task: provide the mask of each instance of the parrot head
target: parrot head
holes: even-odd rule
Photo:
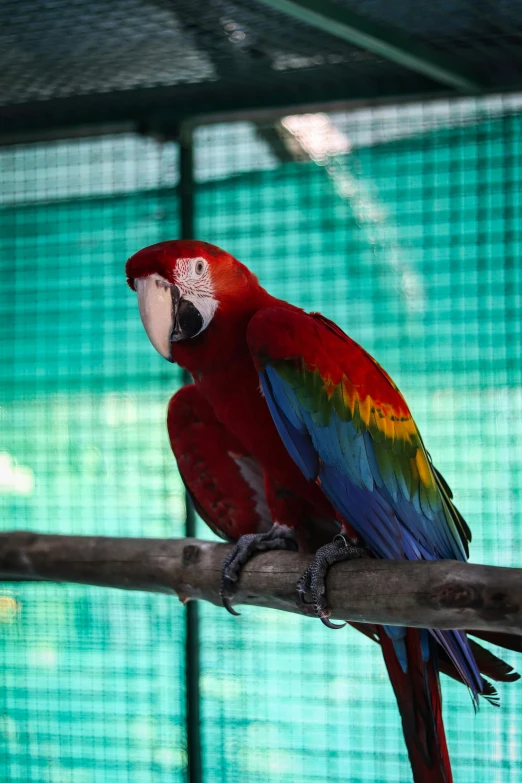
[[[158,243],[140,250],[126,262],[127,283],[137,294],[140,314],[143,325],[154,348],[165,358],[172,362],[172,344],[192,339],[203,334],[216,319],[218,311],[227,313],[242,307],[250,292],[260,289],[257,279],[247,268],[228,253],[209,243],[192,240],[175,240]]]

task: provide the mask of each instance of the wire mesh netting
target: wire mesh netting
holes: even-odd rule
[[[207,112],[337,100],[353,100],[441,93],[455,83],[437,70],[439,65],[459,81],[463,78],[481,88],[500,90],[521,88],[521,7],[517,0],[492,1],[454,0],[436,3],[425,0],[334,0],[313,14],[313,3],[287,4],[273,0],[216,0],[198,5],[196,14],[191,0],[23,0],[0,0],[0,134],[31,133],[81,124],[124,122],[137,124],[169,115],[177,120]],[[412,67],[411,54],[419,59]]]
[[[440,88],[435,81],[399,65],[268,7],[263,3],[219,0],[199,5],[196,15],[190,0],[105,0],[43,3],[39,0],[24,0],[23,7],[11,0],[0,1],[0,25],[6,45],[0,49],[0,123],[4,134],[96,122],[148,122],[151,116],[173,115],[177,118],[227,108],[284,105],[288,103],[363,98],[378,95],[418,94]]]
[[[124,258],[138,247],[178,233],[178,199],[174,189],[177,150],[171,145],[163,149],[148,141],[122,137],[21,148],[0,152],[3,202],[1,213],[2,282],[0,496],[2,527],[64,533],[162,536],[183,535],[184,503],[182,487],[169,455],[164,425],[166,403],[180,375],[160,367],[135,316],[135,302],[126,294],[122,276]],[[0,601],[1,664],[0,779],[7,781],[169,781],[183,775],[186,763],[184,717],[184,622],[181,607],[163,597],[63,586],[34,585],[2,590]]]
[[[516,96],[374,109],[343,114],[288,117],[264,127],[248,122],[200,127],[196,132],[196,237],[221,245],[250,266],[270,292],[333,318],[385,366],[407,397],[435,463],[446,477],[473,532],[472,560],[502,565],[520,565],[522,393],[520,328],[522,155],[520,102]],[[124,286],[124,260],[140,247],[178,234],[177,148],[128,136],[5,149],[0,154],[3,187],[0,237],[2,256],[0,375],[0,497],[3,527],[58,532],[156,536],[183,535],[183,490],[169,451],[164,423],[166,403],[180,381],[180,374],[153,352],[141,327],[134,295]],[[169,781],[186,779],[183,609],[173,599],[82,587],[8,585],[0,594],[1,647],[0,778],[7,781]],[[201,607],[201,727],[204,781],[400,782],[411,779],[397,711],[378,647],[349,628],[336,634],[310,620],[252,607],[235,619],[208,604]],[[501,686],[502,710],[484,706],[475,717],[466,689],[444,680],[445,716],[456,781],[508,783],[520,779],[522,760],[516,706],[520,685]]]
[[[495,5],[494,12],[489,0],[477,3],[472,0],[461,0],[457,3],[442,2],[434,4],[401,2],[390,4],[382,0],[364,0],[360,3],[353,0],[334,0],[339,4],[376,23],[385,24],[387,28],[413,37],[431,50],[456,56],[462,62],[474,66],[480,73],[487,62],[486,69],[496,73],[492,78],[505,85],[517,83],[517,73],[520,69],[520,25],[522,10],[516,0],[511,0]]]

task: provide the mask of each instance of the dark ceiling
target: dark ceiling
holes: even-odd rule
[[[180,120],[204,114],[330,102],[402,98],[407,96],[522,89],[522,0],[329,0],[138,0],[0,0],[0,141],[12,140],[27,134],[36,137],[81,126],[130,123],[145,130],[170,131]]]

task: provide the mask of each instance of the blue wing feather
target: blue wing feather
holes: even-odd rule
[[[465,555],[461,543],[449,529],[442,500],[438,504],[431,502],[421,482],[415,487],[407,487],[403,472],[394,467],[395,454],[380,455],[381,463],[377,460],[373,440],[369,432],[356,429],[352,421],[341,421],[332,406],[328,423],[324,427],[312,411],[313,400],[304,392],[299,399],[289,383],[269,364],[260,374],[262,388],[277,429],[288,451],[305,476],[310,480],[320,479],[322,489],[334,507],[358,532],[375,555],[387,559],[423,559],[456,558],[464,561]],[[457,631],[431,631],[448,653],[475,696],[483,689],[483,682],[464,633]],[[403,629],[387,628],[403,671],[407,665]],[[381,473],[386,468],[386,481]]]
[[[319,462],[317,453],[314,449],[309,436],[306,432],[306,428],[301,423],[299,427],[295,426],[285,414],[273,393],[269,382],[265,374],[260,372],[261,386],[274,422],[283,441],[290,455],[308,480],[313,480],[318,474]]]

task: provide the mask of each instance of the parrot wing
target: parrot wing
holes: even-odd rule
[[[296,309],[274,307],[258,311],[248,325],[247,340],[273,420],[289,453],[307,478],[317,482],[336,510],[359,533],[375,556],[387,559],[449,559],[466,560],[471,536],[468,526],[453,505],[449,488],[432,464],[405,400],[391,379],[374,359],[332,322],[318,314],[307,314]],[[432,634],[441,643],[476,699],[485,687],[464,632],[432,630]],[[408,667],[405,628],[387,628],[403,671]]]
[[[270,529],[272,522],[266,499],[263,472],[259,462],[246,452],[242,445],[216,418],[210,406],[193,385],[182,387],[172,398],[168,406],[167,423],[171,447],[177,462],[181,477],[199,515],[216,534],[227,541],[235,541],[243,534],[264,532]]]
[[[317,481],[336,509],[360,534],[374,553],[383,558],[402,559],[467,559],[470,530],[452,502],[450,489],[433,466],[404,399],[391,379],[375,360],[333,323],[320,315],[279,308],[258,311],[248,326],[249,345],[260,376],[263,391],[280,434],[288,450],[308,478]]]

